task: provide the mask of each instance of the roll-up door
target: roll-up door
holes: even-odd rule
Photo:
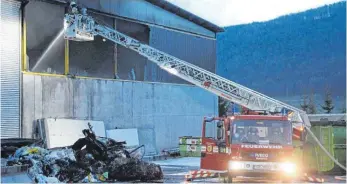
[[[1,52],[0,50],[1,64],[0,72],[1,84],[1,138],[15,138],[20,137],[20,76],[20,68],[21,58],[20,51],[21,53],[20,45],[21,26],[20,7],[21,3],[19,1],[11,0],[1,0],[1,20],[0,25],[1,27],[0,32]]]

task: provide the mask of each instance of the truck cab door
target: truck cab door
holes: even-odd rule
[[[203,125],[203,129],[201,155],[201,169],[222,171],[227,170],[229,157],[227,142],[228,137],[227,133],[228,129],[224,122],[221,120],[215,120],[210,122],[204,121]]]

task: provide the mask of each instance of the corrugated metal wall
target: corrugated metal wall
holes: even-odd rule
[[[188,20],[181,17],[143,0],[79,0],[79,2],[87,7],[98,10],[98,11],[116,15],[123,17],[148,23],[167,27],[168,28],[172,28],[178,30],[189,32],[210,37],[215,37],[215,33]]]
[[[17,138],[21,136],[20,131],[20,65],[21,61],[20,56],[20,40],[21,36],[20,32],[21,28],[20,13],[20,2],[16,1],[6,0],[1,0],[1,19],[0,23],[1,27],[0,32],[0,41],[2,45],[0,54],[1,60],[0,78],[1,80],[1,138]]]
[[[135,52],[106,40],[105,43],[101,36],[96,36],[94,42],[70,42],[70,73],[74,75],[107,78],[113,78],[117,69],[117,74],[120,79],[129,80],[178,83],[186,83],[182,80],[177,78],[160,69],[151,62],[146,59]],[[29,62],[31,71],[54,73],[64,73],[64,40],[62,34],[58,36],[63,28],[63,21],[64,7],[46,2],[32,1],[26,7],[27,33],[27,41]],[[191,63],[213,72],[215,71],[216,53],[216,47],[215,40],[199,37],[193,35],[157,27],[152,27],[142,24],[113,18],[93,13],[91,13],[93,17],[110,27],[116,27],[117,30],[142,42]],[[35,65],[41,56],[44,56],[37,66],[36,70],[32,70]],[[147,3],[146,8],[151,7],[157,9],[161,9]],[[176,16],[170,15],[171,19],[180,19]],[[166,10],[159,10],[161,12]]]
[[[155,27],[150,27],[150,46],[151,46],[167,53],[173,56],[186,61],[209,71],[215,73],[216,63],[216,42],[215,40],[198,37],[168,30]],[[145,70],[145,80],[148,81],[160,82],[179,83],[187,83],[179,78],[170,74],[163,70],[158,67],[150,61],[148,61]]]
[[[122,46],[117,45],[117,73],[121,80],[122,79],[129,80],[144,81],[144,70],[147,60],[148,59],[131,50]],[[121,32],[138,40],[142,43],[149,44],[149,30],[148,26],[140,24],[122,20],[116,19],[116,29]]]
[[[69,51],[70,57],[70,73],[75,75],[82,76],[98,77],[107,78],[114,78],[114,43],[108,40],[103,41],[103,38],[100,36],[96,36],[94,41],[90,42],[77,42],[71,41],[69,42],[70,46],[69,45],[70,53]],[[96,21],[101,23],[107,26],[112,28],[114,25],[114,19],[109,17],[99,15],[91,13],[89,14],[93,16]]]

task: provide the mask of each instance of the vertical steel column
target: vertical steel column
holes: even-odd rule
[[[68,75],[69,73],[69,40],[66,39],[65,41],[64,52],[64,75]],[[68,7],[66,6],[64,10],[64,14],[68,13]]]
[[[22,63],[21,70],[23,71],[27,71],[28,69],[27,57],[26,42],[26,28],[25,11],[25,5],[29,2],[25,2],[21,4],[21,13],[22,29],[21,46],[21,50],[22,60],[21,65]]]
[[[29,66],[28,67],[27,58],[27,46],[26,33],[27,29],[26,29],[25,10],[25,6],[30,2],[28,1],[23,1],[20,7],[20,11],[21,15],[20,19],[21,23],[21,47],[21,68],[19,69],[20,75],[20,88],[19,93],[20,91],[19,98],[19,137],[22,138],[23,136],[23,90],[23,74],[20,72],[25,71],[27,71]]]
[[[65,60],[64,65],[64,75],[68,75],[69,73],[69,40],[65,40],[65,58],[64,62]]]
[[[118,55],[117,50],[117,45],[118,44],[114,43],[114,55],[113,53],[114,57],[113,56],[114,60],[114,79],[118,79],[118,74],[117,76],[118,69],[117,64],[118,66],[117,57],[118,57],[117,53]],[[117,19],[114,19],[114,28],[116,31],[117,25]]]

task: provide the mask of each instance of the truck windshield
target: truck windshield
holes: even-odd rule
[[[231,125],[232,132],[230,138],[231,136],[231,143],[234,144],[270,144],[291,145],[292,143],[292,129],[291,122],[287,121],[265,120],[235,120]]]

